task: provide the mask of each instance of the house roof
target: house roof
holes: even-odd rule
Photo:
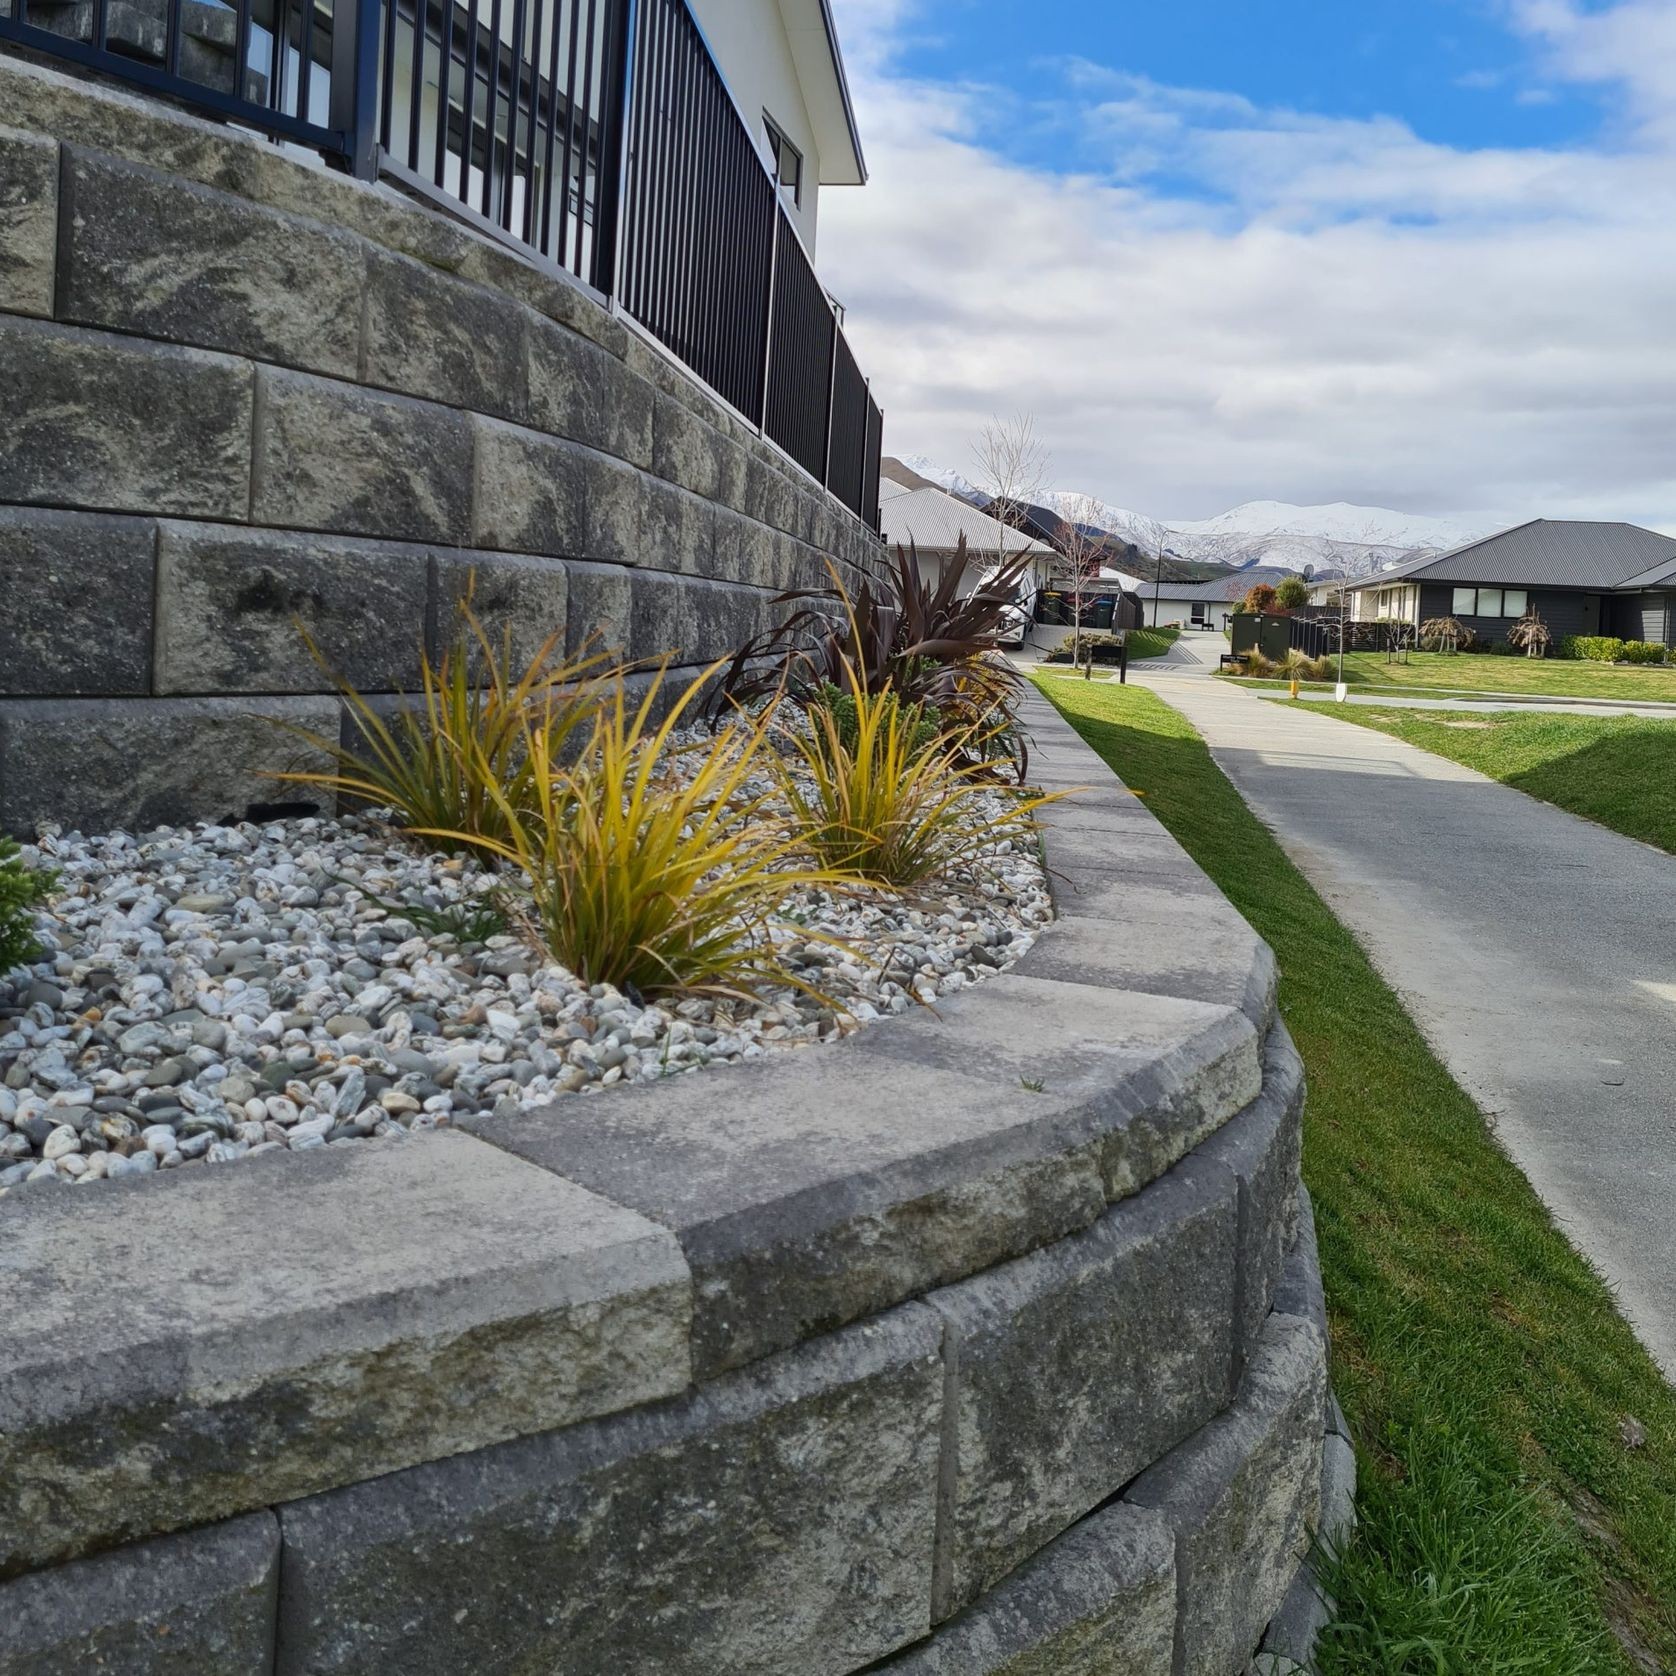
[[[1578,588],[1606,591],[1651,585],[1641,578],[1676,573],[1676,539],[1628,523],[1536,519],[1437,555],[1425,555],[1347,584],[1347,591],[1359,591],[1398,579]]]
[[[865,185],[868,173],[829,0],[779,0],[779,7],[805,105],[818,144],[821,185]]]
[[[1028,552],[1050,558],[1053,550],[940,489],[934,488],[909,489],[881,500],[880,512],[883,536],[888,543],[907,545],[911,540],[922,553],[954,550],[962,534],[975,553],[1000,551],[1009,554]]]
[[[1287,578],[1298,575],[1296,571],[1274,566],[1251,566],[1208,581],[1197,583],[1163,582],[1158,589],[1159,595],[1179,600],[1217,602],[1229,602],[1242,599],[1252,586],[1265,583],[1272,586]],[[1153,585],[1149,582],[1142,584],[1143,589],[1151,589]]]

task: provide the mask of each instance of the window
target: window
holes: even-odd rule
[[[781,189],[789,197],[794,208],[801,205],[802,155],[766,111],[763,118],[770,154],[773,160],[776,178]]]
[[[1518,618],[1526,615],[1528,607],[1528,590],[1514,589],[1457,587],[1453,590],[1451,613],[1458,617],[1465,616]]]

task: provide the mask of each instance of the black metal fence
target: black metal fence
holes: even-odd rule
[[[0,0],[0,39],[116,76],[278,139],[307,145],[365,179],[382,173],[587,283],[610,299],[844,504],[877,529],[882,417],[758,148],[683,0],[27,0]]]

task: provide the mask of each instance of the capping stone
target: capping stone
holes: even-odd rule
[[[356,375],[366,246],[348,234],[183,181],[179,177],[66,146],[64,176],[65,208],[58,313],[65,320],[237,354],[350,378]]]
[[[0,694],[47,696],[145,694],[150,686],[155,524],[148,519],[20,508],[0,508],[0,689]]]
[[[1228,1401],[1234,1322],[1237,1210],[1234,1184],[1223,1168],[1194,1158],[1108,1212],[1093,1228],[927,1296],[948,1325],[945,1435],[933,1616],[940,1618],[974,1600],[1025,1559],[1217,1414]]]
[[[353,1486],[280,1509],[285,1555],[277,1676],[454,1676],[469,1670],[556,1671],[572,1676],[619,1676],[630,1671],[672,1676],[840,1676],[927,1633],[941,1379],[937,1317],[910,1305],[659,1405]]]
[[[442,406],[373,393],[351,384],[262,367],[250,521],[282,528],[303,528],[404,539],[458,543],[469,539],[472,438],[468,416]]]
[[[254,376],[251,365],[219,355],[0,314],[0,501],[243,521],[248,509]]]
[[[1160,1511],[1175,1530],[1178,1573],[1177,1676],[1233,1676],[1244,1669],[1267,1623],[1281,1607],[1317,1523],[1326,1383],[1324,1345],[1311,1323],[1278,1313],[1271,1317],[1252,1355],[1234,1405],[1174,1452],[1147,1469],[1124,1495],[1127,1503]]]
[[[879,1676],[1170,1676],[1176,1613],[1173,1534],[1159,1516],[1118,1504],[1093,1515],[1059,1537],[958,1618],[938,1629],[929,1641],[883,1666]]]
[[[0,1585],[0,1671],[17,1676],[267,1676],[271,1673],[280,1549],[278,1520],[265,1510],[210,1527],[157,1538]]]
[[[158,544],[156,681],[159,694],[312,691],[323,681],[299,626],[311,636],[331,668],[363,692],[417,687],[419,639],[429,593],[428,553],[423,549],[311,534],[279,534],[164,522]]]
[[[7,1201],[0,1288],[32,1299],[0,1344],[0,1574],[74,1555],[94,1545],[217,1518],[670,1394],[688,1382],[689,1278],[673,1239],[640,1217],[459,1135],[443,1132],[411,1145],[352,1148],[109,1186],[98,1195],[40,1191]],[[285,1230],[256,1263],[243,1262],[252,1226]],[[112,1252],[143,1285],[110,1286]]]
[[[271,770],[330,768],[331,757],[278,726],[280,722],[335,738],[339,732],[338,702],[331,697],[147,699],[0,699],[0,830],[30,834],[40,822],[55,821],[97,831],[119,826],[132,832],[205,818],[245,819],[248,810],[281,803],[321,808],[324,794],[274,781]]]
[[[57,142],[51,138],[0,127],[0,312],[49,318],[53,314],[59,165]]]
[[[1197,1003],[1002,977],[946,1004],[943,1015],[899,1019],[813,1053],[770,1056],[727,1070],[725,1090],[703,1074],[616,1093],[610,1101],[564,1099],[514,1119],[464,1118],[473,1133],[644,1214],[678,1234],[695,1279],[694,1362],[699,1377],[742,1364],[1085,1228],[1105,1210],[1108,1179],[1127,1193],[1175,1161],[1196,1136],[1248,1102],[1258,1067],[1255,1032],[1242,1014]],[[1020,1073],[1046,1080],[1042,1094],[1024,1087]],[[999,1019],[1018,1042],[998,1038]]]

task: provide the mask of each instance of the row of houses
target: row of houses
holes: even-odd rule
[[[1343,604],[1352,621],[1419,625],[1435,617],[1455,617],[1482,641],[1505,641],[1514,623],[1531,612],[1540,617],[1556,639],[1569,635],[1604,635],[1676,645],[1676,538],[1624,522],[1535,519],[1441,553],[1429,553],[1360,579],[1319,573],[1306,577],[1316,606]],[[928,578],[963,542],[985,562],[976,573],[1023,553],[1033,558],[1033,597],[1025,603],[1026,637],[1044,650],[1071,632],[1054,604],[1056,586],[1064,587],[1065,564],[1041,527],[1011,528],[887,456],[881,467],[881,528],[889,543],[915,547]],[[1252,586],[1278,583],[1298,572],[1274,566],[1251,566],[1202,583],[1146,577],[1102,564],[1083,586],[1083,626],[1178,625],[1186,629],[1221,630]]]

